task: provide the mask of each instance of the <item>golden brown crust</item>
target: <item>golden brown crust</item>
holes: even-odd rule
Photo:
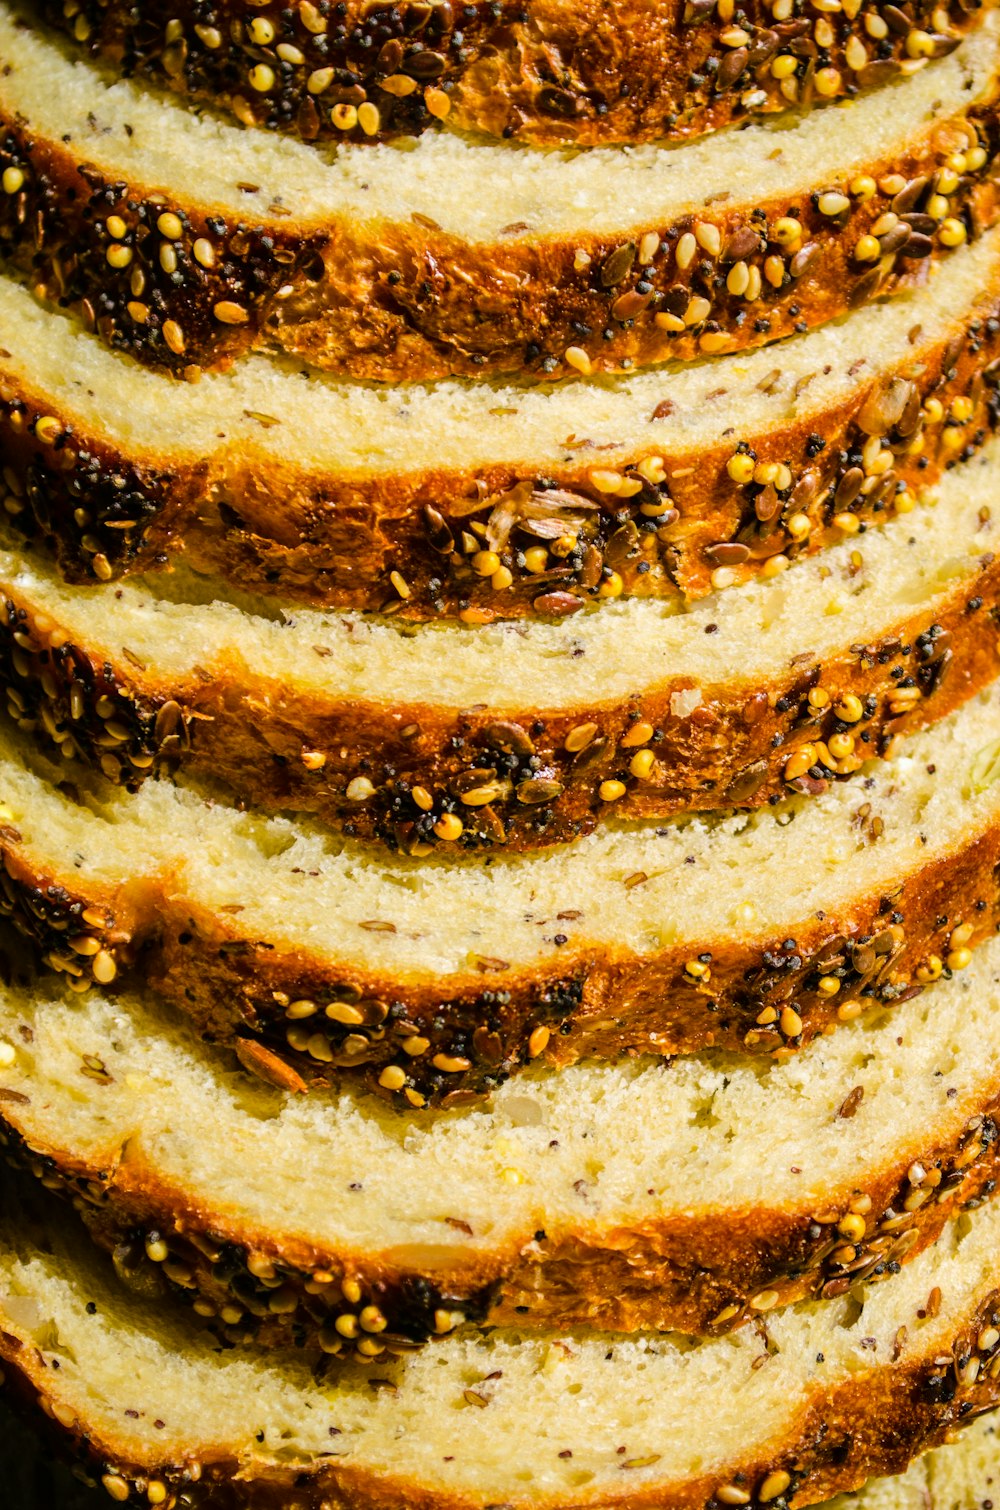
[[[957,1132],[894,1145],[891,1128],[852,1180],[826,1190],[822,1207],[808,1203],[665,1212],[614,1227],[595,1216],[537,1229],[529,1212],[524,1228],[487,1247],[458,1212],[451,1224],[469,1235],[469,1247],[413,1245],[379,1253],[283,1232],[277,1220],[260,1229],[165,1176],[130,1139],[109,1168],[54,1145],[32,1123],[30,1088],[22,1077],[18,1091],[0,1089],[0,1140],[10,1157],[75,1204],[98,1243],[113,1253],[120,1276],[142,1293],[172,1292],[229,1342],[304,1347],[349,1359],[359,1343],[381,1342],[390,1358],[467,1322],[528,1328],[597,1327],[607,1331],[674,1330],[696,1335],[719,1335],[802,1298],[834,1299],[858,1283],[886,1280],[937,1238],[947,1219],[995,1194],[1000,1089],[985,1079],[976,1111]],[[358,1322],[369,1305],[381,1314],[371,1327]],[[89,1059],[85,1069],[98,1082],[101,1073]],[[853,1115],[846,1101],[838,1115]]]
[[[523,371],[547,378],[742,349],[809,328],[874,298],[921,284],[929,263],[997,219],[997,190],[992,175],[1000,137],[997,103],[978,102],[961,115],[935,120],[900,159],[871,161],[868,172],[829,192],[793,191],[779,203],[713,204],[702,213],[616,239],[585,232],[560,240],[511,235],[496,242],[470,244],[419,218],[380,226],[377,238],[342,221],[312,227],[268,214],[247,187],[247,220],[242,225],[198,202],[193,187],[167,208],[182,221],[179,236],[170,222],[169,274],[161,263],[163,196],[138,183],[111,182],[61,144],[0,113],[0,246],[42,292],[79,310],[111,346],[189,377],[259,344],[277,346],[332,371],[375,380]],[[211,266],[195,257],[196,241],[212,245]],[[124,232],[112,238],[106,224],[115,215]]]
[[[737,1460],[714,1466],[712,1473],[681,1482],[648,1481],[640,1488],[630,1487],[627,1473],[613,1492],[605,1488],[597,1500],[586,1488],[577,1492],[504,1500],[505,1510],[720,1510],[733,1496],[719,1496],[720,1487],[743,1489],[751,1506],[768,1503],[780,1510],[797,1510],[883,1474],[901,1472],[913,1456],[951,1437],[956,1428],[997,1405],[999,1394],[996,1344],[989,1346],[1000,1319],[998,1291],[968,1304],[956,1319],[950,1348],[930,1355],[900,1338],[901,1359],[874,1358],[871,1367],[828,1385],[813,1384],[784,1440],[747,1448]],[[231,1510],[252,1505],[258,1510],[288,1506],[291,1491],[300,1510],[498,1510],[497,1501],[395,1476],[391,1479],[330,1457],[305,1469],[300,1462],[286,1468],[255,1453],[252,1464],[239,1461],[235,1445],[221,1442],[182,1466],[156,1459],[152,1450],[140,1465],[131,1450],[70,1408],[59,1377],[10,1323],[0,1326],[0,1354],[8,1384],[22,1401],[35,1402],[55,1430],[95,1467],[114,1498],[145,1502],[148,1482],[153,1478],[189,1505]]]
[[[804,650],[765,682],[736,680],[693,688],[690,676],[661,681],[626,699],[558,708],[380,702],[333,692],[309,696],[238,664],[214,663],[169,680],[128,650],[80,643],[34,599],[31,588],[0,578],[0,679],[12,717],[43,744],[67,747],[114,782],[134,788],[157,770],[177,769],[227,784],[261,809],[309,812],[351,836],[371,838],[418,857],[436,846],[532,848],[578,837],[608,817],[654,818],[685,811],[761,806],[791,792],[817,792],[893,747],[897,735],[938,721],[997,676],[996,612],[1000,604],[1000,561],[989,553],[928,610],[906,616],[869,644],[851,643],[821,659]]]
[[[733,433],[698,450],[637,447],[612,469],[585,439],[539,471],[518,463],[378,473],[310,472],[249,447],[178,464],[168,450],[111,444],[19,371],[0,369],[0,467],[10,494],[4,506],[19,528],[45,539],[70,581],[94,581],[165,568],[178,558],[243,590],[319,607],[379,611],[415,621],[453,616],[472,624],[523,616],[566,617],[598,599],[627,595],[693,600],[823,547],[913,504],[913,491],[934,484],[946,468],[972,454],[997,427],[1000,362],[1000,298],[986,296],[933,347],[914,341],[915,350],[833,406],[752,434]],[[764,381],[774,387],[782,379],[779,353]],[[804,373],[795,392],[807,392],[811,374]]]
[[[1000,923],[1000,824],[968,838],[962,846],[898,878],[891,895],[871,894],[805,917],[790,912],[776,936],[691,938],[641,955],[595,943],[564,944],[552,958],[521,966],[487,955],[463,973],[407,975],[369,968],[348,947],[339,954],[311,952],[241,929],[238,911],[212,911],[188,893],[171,869],[145,877],[142,888],[84,880],[71,857],[37,854],[9,823],[0,829],[0,907],[32,941],[37,955],[81,986],[95,978],[104,985],[134,976],[178,1006],[208,1038],[239,1048],[243,1067],[286,1090],[352,1078],[405,1109],[472,1101],[541,1055],[559,1067],[583,1057],[657,1052],[666,1056],[714,1047],[781,1057],[870,1007],[901,1004],[949,969],[963,967],[965,949],[990,937]],[[866,808],[860,792],[856,822],[865,833]],[[370,928],[394,927],[388,920],[372,920]]]
[[[537,143],[586,145],[690,138],[748,118],[820,103],[893,81],[952,50],[982,14],[980,0],[913,0],[873,23],[855,4],[842,10],[777,0],[746,0],[735,19],[732,0],[660,0],[607,7],[598,0],[505,0],[501,3],[362,5],[297,4],[282,8],[255,0],[220,0],[210,8],[194,0],[174,4],[167,29],[155,1],[35,0],[29,5],[95,57],[193,98],[224,106],[244,122],[313,140],[377,141],[441,126]]]

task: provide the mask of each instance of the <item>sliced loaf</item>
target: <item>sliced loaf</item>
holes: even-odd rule
[[[882,1472],[892,1472],[997,1401],[997,1266],[1000,1208],[989,1206],[946,1231],[938,1246],[871,1293],[796,1308],[771,1318],[766,1328],[692,1346],[669,1335],[622,1340],[598,1333],[525,1337],[506,1332],[455,1338],[406,1358],[318,1377],[296,1354],[222,1353],[201,1341],[167,1306],[126,1296],[45,1210],[35,1216],[5,1195],[0,1290],[4,1297],[0,1352],[11,1386],[33,1400],[87,1457],[114,1499],[164,1503],[173,1492],[220,1507],[298,1505],[304,1510],[482,1510],[502,1504],[511,1510],[642,1509],[743,1504],[806,1505]]]
[[[784,568],[788,561],[913,507],[913,490],[936,482],[944,468],[973,452],[996,426],[1000,336],[1000,230],[933,270],[924,287],[773,347],[593,385],[548,388],[445,383],[383,390],[290,370],[260,356],[192,388],[139,369],[36,303],[19,283],[0,278],[0,458],[7,514],[51,545],[70,580],[94,581],[181,563],[288,604],[372,610],[416,620],[456,616],[468,625],[527,615],[565,617],[596,601],[635,595],[684,601]]]
[[[172,766],[222,782],[262,808],[311,812],[353,837],[374,837],[415,857],[484,845],[531,848],[584,834],[609,817],[656,817],[684,810],[761,805],[791,791],[817,792],[893,746],[894,735],[940,719],[997,674],[996,610],[1000,568],[994,549],[995,466],[1000,450],[996,441],[944,479],[922,507],[768,578],[760,577],[678,613],[672,604],[640,599],[609,601],[566,622],[418,626],[308,610],[279,616],[268,601],[214,601],[221,585],[185,572],[104,588],[66,587],[45,556],[0,537],[0,676],[11,716],[42,745],[82,759],[128,787]]]
[[[997,19],[992,12],[955,52],[907,80],[810,116],[780,134],[762,124],[683,147],[596,148],[576,155],[433,134],[399,147],[346,145],[329,151],[192,114],[170,96],[160,98],[68,58],[55,41],[22,25],[6,0],[0,8],[0,245],[53,299],[80,307],[107,341],[143,359],[189,375],[260,343],[276,345],[329,369],[378,379],[517,371],[562,376],[753,346],[821,322],[881,294],[922,283],[929,264],[995,219]]]
[[[156,0],[36,0],[30,5],[97,57],[199,100],[226,106],[241,122],[299,135],[303,140],[380,140],[442,126],[526,141],[580,145],[690,137],[750,116],[812,106],[918,72],[928,59],[947,54],[978,18],[979,4],[919,0],[884,21],[878,12],[810,6],[800,15],[779,0],[748,0],[735,22],[733,0],[697,5],[688,0],[606,5],[565,0],[478,0],[457,10],[449,4],[341,4],[335,11],[307,0],[280,9],[260,0],[231,0],[207,13],[197,0],[176,2],[165,25]]]
[[[947,1444],[922,1454],[901,1474],[871,1479],[857,1490],[844,1492],[822,1506],[824,1510],[982,1510],[982,1503],[995,1489],[1000,1473],[995,1412],[988,1412],[958,1432],[949,1433]],[[107,1496],[92,1458],[87,1468],[79,1458],[69,1468],[62,1460],[73,1455],[62,1436],[62,1453],[54,1456],[48,1448],[52,1432],[36,1411],[33,1424],[43,1430],[32,1431],[21,1416],[0,1408],[0,1467],[9,1501],[5,1510],[37,1510],[57,1504],[61,1510],[107,1510]],[[163,1503],[174,1510],[169,1498]]]
[[[232,1341],[295,1342],[332,1353],[372,1352],[370,1338],[401,1349],[469,1321],[528,1327],[579,1325],[614,1330],[672,1327],[691,1333],[723,1333],[809,1295],[832,1300],[863,1281],[888,1281],[936,1236],[946,1218],[991,1196],[997,1184],[1000,1062],[992,1051],[1000,1008],[1000,943],[993,942],[964,971],[901,1008],[890,1005],[779,1064],[715,1053],[669,1065],[649,1059],[533,1071],[497,1091],[489,1107],[431,1114],[409,1124],[379,1098],[351,1091],[307,1099],[261,1085],[149,998],[76,995],[36,982],[0,992],[0,1118],[5,1146],[53,1189],[68,1194],[134,1287],[166,1286]]]
[[[382,855],[304,823],[244,814],[167,782],[149,783],[134,797],[112,789],[90,795],[70,767],[65,792],[49,786],[6,740],[0,774],[3,904],[48,962],[80,986],[109,983],[128,971],[156,985],[206,1033],[231,1044],[238,1033],[256,1035],[238,1046],[246,1064],[283,1085],[303,1089],[303,1079],[359,1077],[404,1108],[466,1100],[543,1054],[552,1062],[647,1051],[668,1055],[713,1045],[783,1056],[819,1031],[856,1019],[867,1006],[901,1001],[947,969],[962,969],[1000,919],[996,866],[1000,856],[1000,693],[975,701],[857,782],[749,816],[642,827],[618,825],[546,855],[424,861]]]

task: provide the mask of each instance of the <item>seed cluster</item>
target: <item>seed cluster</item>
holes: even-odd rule
[[[518,1273],[496,1282],[465,1282],[459,1295],[414,1274],[368,1275],[326,1255],[322,1267],[296,1267],[244,1242],[220,1238],[202,1224],[179,1231],[134,1212],[102,1171],[74,1173],[50,1156],[39,1155],[9,1123],[0,1134],[7,1162],[26,1168],[48,1188],[71,1200],[98,1240],[112,1250],[116,1269],[132,1289],[157,1290],[179,1298],[229,1344],[288,1345],[367,1365],[400,1357],[469,1323],[544,1325],[545,1309],[512,1306],[508,1297],[522,1294]],[[997,1163],[998,1128],[991,1112],[973,1116],[953,1146],[935,1149],[878,1182],[876,1200],[860,1188],[841,1206],[790,1219],[788,1237],[770,1258],[768,1288],[729,1304],[712,1317],[699,1312],[694,1328],[719,1335],[757,1320],[779,1305],[814,1294],[835,1298],[898,1273],[902,1263],[925,1247],[957,1209],[970,1210],[988,1196]],[[959,1382],[973,1384],[983,1370],[993,1380],[1000,1375],[995,1318],[974,1332],[975,1345],[956,1349]],[[574,1238],[536,1237],[532,1253],[555,1282]],[[564,1315],[566,1298],[556,1287],[552,1301]],[[696,1308],[708,1297],[698,1293]]]
[[[371,837],[418,859],[440,846],[530,848],[572,838],[611,815],[658,816],[680,811],[759,806],[792,792],[813,793],[856,770],[862,759],[893,753],[897,734],[941,716],[995,673],[995,611],[1000,585],[1000,562],[990,555],[968,589],[934,620],[917,615],[909,636],[853,645],[823,665],[811,655],[794,661],[779,683],[749,694],[738,682],[711,695],[667,685],[630,706],[499,721],[482,709],[443,712],[434,726],[405,722],[406,709],[387,708],[359,724],[352,704],[286,708],[270,723],[246,718],[245,700],[267,707],[268,694],[251,679],[238,686],[205,670],[189,685],[149,692],[149,669],[125,647],[118,665],[86,650],[21,591],[0,609],[0,684],[15,725],[69,761],[81,759],[110,780],[134,789],[152,773],[177,767],[228,782],[261,807],[314,812],[350,836]]]
[[[329,369],[375,379],[516,370],[547,378],[629,368],[650,361],[737,350],[785,336],[921,278],[926,259],[946,255],[995,219],[997,192],[989,172],[997,151],[999,105],[989,102],[966,116],[935,123],[901,160],[878,165],[842,184],[741,213],[722,205],[619,243],[590,240],[552,247],[543,287],[531,238],[503,240],[486,250],[454,240],[432,222],[388,227],[377,247],[354,245],[348,228],[299,234],[280,206],[255,205],[256,185],[243,188],[263,223],[238,223],[165,201],[138,186],[107,181],[56,143],[41,141],[16,121],[0,124],[0,245],[28,271],[40,292],[77,307],[106,342],[139,358],[196,380],[204,364],[217,364],[260,342],[274,342]],[[478,310],[475,322],[467,320],[469,291],[488,269],[522,293],[500,311]],[[359,270],[349,288],[329,271],[349,265]],[[357,312],[344,327],[344,298]]]
[[[971,1325],[952,1341],[951,1349],[934,1357],[922,1378],[919,1393],[921,1400],[948,1414],[949,1419],[957,1423],[971,1415],[989,1409],[995,1397],[1000,1366],[1000,1293],[995,1291],[979,1306]],[[798,1462],[791,1461],[788,1468],[773,1468],[754,1483],[742,1475],[734,1476],[733,1482],[718,1486],[709,1505],[730,1507],[754,1504],[788,1506],[801,1475]],[[936,1314],[941,1302],[941,1291],[934,1289],[926,1306],[917,1309],[916,1322]],[[891,1360],[894,1364],[908,1347],[908,1329],[904,1326],[896,1333]]]
[[[351,13],[346,4],[306,0],[287,5],[181,2],[164,25],[154,5],[102,0],[42,0],[39,9],[90,52],[197,98],[227,105],[242,123],[293,133],[304,140],[377,141],[446,124],[522,140],[584,144],[693,136],[748,117],[811,106],[911,75],[952,50],[978,14],[973,0],[914,0],[892,9],[846,0],[687,0],[646,13],[642,6],[617,19],[614,30],[600,24],[599,6],[574,7],[558,20],[550,6],[538,17],[530,3],[376,4]]]
[[[868,524],[914,508],[914,488],[932,483],[945,468],[972,455],[997,428],[1000,320],[992,313],[946,343],[913,379],[894,376],[858,399],[856,410],[819,434],[796,434],[787,446],[781,433],[739,443],[728,456],[686,457],[682,466],[661,455],[645,455],[633,465],[593,467],[581,476],[528,478],[496,496],[423,509],[427,551],[403,539],[396,564],[383,569],[390,595],[362,605],[410,619],[456,612],[463,623],[476,624],[526,613],[553,618],[569,617],[592,603],[625,595],[697,598],[761,575],[776,576],[795,558],[864,531]],[[774,387],[782,375],[777,366],[766,380]]]
[[[13,380],[0,397],[0,501],[15,526],[52,546],[70,579],[102,581],[169,563],[173,541],[182,541],[188,559],[248,589],[340,608],[373,609],[410,620],[454,615],[470,625],[524,614],[566,617],[593,603],[623,595],[698,598],[761,574],[775,575],[792,560],[914,507],[914,489],[934,483],[944,469],[970,456],[997,427],[1000,362],[1000,308],[981,309],[965,329],[911,364],[856,395],[850,408],[787,431],[777,427],[699,456],[647,454],[613,466],[565,465],[549,476],[512,477],[499,491],[466,472],[428,482],[389,531],[379,521],[394,480],[373,481],[370,507],[362,510],[331,492],[330,508],[296,522],[310,544],[267,541],[218,496],[234,490],[214,475],[209,460],[186,471],[145,465],[75,427]],[[302,572],[301,550],[318,555],[324,526],[342,566]],[[763,380],[768,392],[782,382],[777,366]],[[806,391],[813,374],[805,373],[796,382],[796,395]]]
[[[1000,925],[1000,892],[994,872],[996,834],[973,834],[962,852],[934,861],[888,896],[856,905],[848,915],[773,942],[746,941],[637,958],[614,969],[615,1018],[607,1023],[597,1008],[612,984],[599,951],[570,949],[552,966],[519,971],[500,958],[481,958],[482,985],[452,989],[345,978],[342,960],[297,958],[265,946],[252,951],[231,921],[219,916],[205,937],[191,930],[184,909],[178,922],[154,895],[128,925],[68,868],[39,870],[40,861],[25,854],[9,813],[0,810],[0,908],[32,942],[36,955],[80,991],[126,981],[138,959],[144,983],[166,995],[215,1039],[233,1046],[245,1070],[288,1092],[305,1091],[310,1084],[351,1079],[404,1109],[454,1108],[483,1096],[542,1055],[557,1064],[654,1048],[666,1055],[714,1046],[785,1059],[820,1033],[906,1001],[932,981],[967,968],[975,947]],[[863,800],[849,820],[872,843],[880,831]],[[553,921],[555,928],[579,916],[566,912]],[[657,1011],[647,1010],[655,975]],[[90,1078],[100,1078],[104,1066],[93,1064]]]
[[[893,1432],[893,1451],[914,1455],[954,1433],[961,1424],[996,1406],[1000,1371],[1000,1292],[994,1291],[984,1299],[939,1355],[909,1358],[896,1389],[888,1389],[876,1369],[874,1383],[888,1403],[880,1418]],[[789,1466],[776,1466],[775,1460],[735,1471],[729,1482],[718,1484],[706,1503],[713,1508],[768,1504],[786,1510],[798,1487],[831,1469],[858,1478],[896,1465],[887,1448],[873,1458],[862,1437],[837,1420],[783,1458]],[[219,1483],[225,1484],[229,1465],[188,1459],[182,1469],[164,1466],[156,1477],[137,1473],[133,1466],[118,1459],[102,1459],[101,1483],[113,1502],[191,1510]],[[253,1501],[263,1509],[283,1505],[292,1489],[304,1505],[318,1506],[327,1491],[321,1467],[304,1473],[299,1465],[285,1466],[279,1462],[256,1466]],[[41,1394],[37,1403],[82,1449],[88,1446],[84,1424]],[[479,1380],[477,1388],[465,1388],[455,1407],[489,1408],[487,1381]],[[660,1461],[657,1454],[628,1459],[620,1448],[614,1461],[623,1470],[643,1469]],[[908,1328],[902,1325],[897,1333],[889,1363],[901,1358],[908,1348]],[[391,1378],[371,1381],[382,1389],[395,1390]],[[924,1306],[916,1311],[916,1322],[933,1313]],[[862,1380],[851,1392],[856,1400],[865,1386]],[[569,1448],[558,1453],[560,1459],[573,1456]],[[940,1306],[940,1290],[932,1293]]]

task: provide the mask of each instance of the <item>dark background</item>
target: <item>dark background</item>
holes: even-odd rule
[[[6,1408],[0,1407],[0,1510],[113,1510],[113,1503],[102,1489],[88,1490],[62,1464],[55,1462],[51,1450],[38,1439]]]

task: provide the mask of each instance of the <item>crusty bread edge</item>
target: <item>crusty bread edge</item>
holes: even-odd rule
[[[243,591],[324,608],[377,611],[410,621],[456,617],[470,625],[523,616],[566,617],[608,593],[692,600],[755,576],[780,552],[784,561],[812,553],[855,530],[891,517],[903,485],[907,505],[960,459],[968,459],[997,427],[1000,300],[995,282],[938,341],[922,342],[916,325],[910,348],[895,364],[866,362],[855,389],[824,408],[751,434],[726,427],[726,410],[719,408],[720,435],[701,447],[640,445],[610,455],[582,442],[567,461],[566,449],[513,462],[372,472],[307,469],[250,441],[199,458],[174,456],[167,435],[129,444],[102,432],[32,378],[30,363],[0,363],[0,465],[8,491],[5,507],[19,528],[46,541],[69,581],[94,583],[185,562]],[[582,506],[587,523],[579,551],[551,557],[543,573],[529,571],[522,552],[539,541],[505,522],[524,508],[545,509],[557,520]],[[485,551],[488,539],[511,582],[501,589],[471,566],[471,551]],[[757,480],[738,484],[727,470],[742,459],[753,470],[783,468],[778,496]],[[258,415],[263,429],[281,425],[280,416]],[[778,364],[763,381],[772,385],[782,377]],[[809,373],[794,388],[808,397]],[[626,495],[606,491],[617,476]]]
[[[198,7],[189,0],[173,5],[170,40],[144,5],[82,3],[70,18],[61,0],[44,0],[31,6],[81,45],[87,54],[196,100],[229,109],[242,123],[288,132],[304,140],[379,141],[447,125],[531,143],[587,145],[685,139],[746,119],[854,94],[898,78],[951,50],[983,13],[974,5],[948,4],[948,32],[935,30],[942,9],[930,0],[911,6],[910,28],[893,28],[862,69],[847,63],[844,50],[852,37],[872,47],[861,12],[824,14],[825,26],[775,21],[766,2],[742,3],[738,29],[732,22],[732,6],[696,6],[677,0],[654,5],[617,5],[611,16],[598,0],[575,6],[479,3],[462,7],[460,39],[453,13],[415,21],[406,3],[378,16],[378,48],[359,45],[369,32],[357,10],[341,15],[338,30],[331,37],[314,7],[310,25],[288,25],[266,46],[246,32],[246,9],[234,4],[208,47],[197,33]],[[310,91],[308,81],[329,67],[349,69],[356,83],[347,89]],[[799,74],[784,89],[771,70],[772,59],[784,50],[800,59]],[[272,67],[277,85],[263,94],[249,84],[249,70],[262,63]],[[824,72],[818,87],[813,33],[822,37]],[[423,49],[424,60],[404,67],[404,45]],[[357,105],[374,104],[378,115],[357,120]],[[331,120],[334,102],[350,108]],[[384,41],[395,24],[397,47]],[[281,59],[274,48],[283,41],[287,52]],[[736,31],[747,37],[738,50]],[[287,57],[289,43],[300,59]]]
[[[531,1510],[612,1510],[719,1510],[718,1490],[724,1484],[747,1485],[751,1505],[762,1503],[761,1491],[774,1474],[788,1475],[788,1488],[766,1501],[781,1510],[813,1504],[883,1474],[902,1471],[915,1454],[944,1442],[957,1426],[994,1407],[1000,1395],[993,1366],[996,1354],[978,1354],[978,1339],[1000,1316],[996,1291],[969,1307],[955,1334],[950,1355],[907,1357],[888,1366],[875,1366],[825,1391],[813,1391],[785,1438],[748,1451],[739,1459],[695,1480],[630,1487],[624,1472],[620,1491],[530,1497]],[[96,1465],[102,1479],[111,1478],[116,1499],[135,1485],[137,1499],[153,1476],[172,1489],[223,1509],[285,1505],[291,1489],[301,1510],[479,1510],[488,1506],[482,1496],[456,1493],[328,1462],[320,1469],[240,1463],[228,1445],[220,1443],[184,1464],[137,1463],[131,1450],[85,1420],[75,1419],[66,1392],[59,1390],[60,1375],[47,1368],[36,1350],[9,1321],[0,1324],[0,1351],[8,1386],[21,1400],[39,1408],[64,1441]],[[527,1499],[504,1500],[502,1510],[529,1510]],[[980,1363],[972,1378],[971,1361]]]
[[[837,317],[877,296],[921,284],[929,260],[949,255],[942,226],[958,224],[974,236],[997,220],[998,196],[993,174],[1000,134],[996,100],[973,101],[964,113],[932,122],[901,160],[871,162],[865,175],[876,189],[843,196],[846,208],[834,213],[823,193],[808,189],[762,204],[715,203],[668,226],[629,231],[625,240],[583,233],[559,239],[513,236],[494,243],[469,244],[437,228],[411,221],[380,225],[377,236],[337,220],[313,225],[271,216],[249,197],[245,221],[157,185],[109,183],[95,164],[82,163],[67,147],[0,112],[0,173],[12,172],[19,187],[0,196],[0,249],[29,273],[36,289],[78,309],[108,343],[138,359],[190,377],[260,344],[276,345],[321,367],[359,378],[385,380],[524,371],[548,378],[747,348]],[[874,262],[857,262],[854,247],[886,213],[917,214],[950,157],[969,146],[971,132],[985,161],[961,175],[949,198],[950,216],[897,250],[898,228],[879,232],[887,250]],[[158,221],[165,207],[181,214],[181,236],[171,244],[190,272],[179,289],[160,265]],[[674,256],[678,241],[697,224],[714,226],[721,251],[679,270]],[[761,278],[765,296],[756,307],[728,290],[728,270],[739,261]],[[677,332],[661,324],[672,303],[685,310],[694,292],[712,306],[702,320]],[[108,264],[107,217],[119,215],[126,231],[114,244],[132,260],[118,271]],[[779,217],[798,217],[804,232],[787,250],[769,238]],[[193,258],[194,242],[206,238],[228,254],[206,269]],[[780,288],[767,282],[765,261],[774,256],[782,267]],[[595,332],[583,351],[580,328]],[[646,244],[652,249],[652,261],[640,262]]]

